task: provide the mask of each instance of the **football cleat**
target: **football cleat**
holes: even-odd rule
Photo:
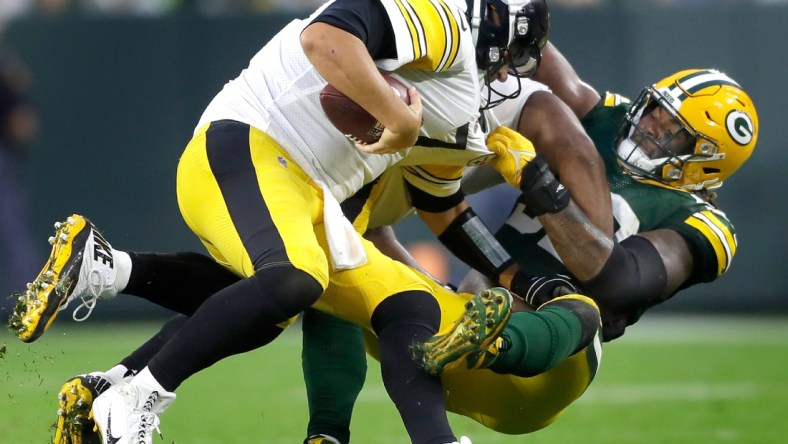
[[[82,304],[75,309],[72,317],[77,321],[84,321],[91,313],[99,298],[108,299],[118,294],[115,285],[116,272],[112,248],[93,224],[85,217],[74,214],[62,222],[55,223],[55,235],[49,239],[52,248],[50,256],[40,273],[33,282],[27,285],[27,291],[15,294],[17,302],[9,321],[9,329],[24,342],[32,342],[41,336],[54,321],[59,311],[65,309],[69,302],[77,298],[82,299]],[[77,315],[83,308],[87,310],[83,317]]]
[[[52,444],[101,444],[100,435],[94,430],[94,422],[90,417],[90,411],[94,400],[113,385],[110,379],[105,373],[97,372],[85,375],[80,375],[70,379],[62,386],[58,395],[59,408],[57,413],[58,417],[55,426],[55,436]]]
[[[486,349],[483,349],[469,353],[465,358],[466,366],[469,369],[480,369],[489,367],[498,356],[500,351],[509,347],[508,343],[502,336],[498,336]]]
[[[466,436],[462,436],[459,440],[452,443],[447,443],[450,444],[472,444],[471,440],[467,437]]]
[[[304,442],[304,444],[342,444],[338,440],[328,435],[321,434],[317,435],[313,435],[307,438]]]
[[[94,401],[90,416],[94,421],[104,443],[121,444],[152,444],[154,429],[160,435],[159,426],[159,417],[176,397],[175,393],[155,391],[142,384],[122,381],[108,389]]]
[[[485,362],[485,354],[493,347],[497,354],[496,340],[511,315],[512,295],[504,288],[491,288],[474,295],[465,305],[465,311],[447,334],[433,336],[429,341],[414,345],[414,356],[420,366],[430,374],[437,375],[448,369],[456,368],[464,364],[469,368],[477,368]]]

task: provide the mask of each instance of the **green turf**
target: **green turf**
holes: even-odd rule
[[[514,437],[497,434],[463,418],[451,417],[457,433],[470,436],[477,444],[524,442],[539,443],[781,443],[788,442],[788,427],[785,420],[788,404],[788,319],[721,318],[697,319],[654,318],[645,320],[620,341],[606,345],[600,374],[588,392],[553,425],[530,436]],[[178,391],[178,399],[162,418],[163,443],[199,444],[204,443],[301,443],[306,420],[305,395],[300,370],[300,334],[296,327],[265,349],[224,361],[186,382]],[[156,329],[154,324],[112,324],[102,321],[77,324],[64,319],[35,344],[23,344],[4,330],[0,335],[0,347],[6,347],[0,366],[3,392],[0,396],[0,443],[44,443],[49,441],[56,408],[55,395],[63,380],[77,373],[109,367]],[[357,405],[352,427],[355,444],[383,444],[408,442],[403,427],[381,384],[377,363],[370,361],[368,380]]]

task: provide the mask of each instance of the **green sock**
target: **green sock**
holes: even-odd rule
[[[505,341],[499,349],[499,355],[488,368],[498,373],[527,377],[537,375],[550,369],[574,353],[578,348],[584,337],[581,322],[573,311],[564,307],[547,305],[535,312],[518,312],[513,314],[501,335]]]
[[[349,442],[352,410],[356,399],[364,383],[367,367],[363,335],[359,326],[313,309],[307,309],[302,320],[303,339],[302,364],[307,393],[310,417],[306,436],[322,434],[331,436],[343,443]]]

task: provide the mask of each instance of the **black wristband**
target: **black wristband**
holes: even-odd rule
[[[567,207],[570,201],[570,195],[567,189],[557,179],[550,170],[544,155],[538,154],[523,170],[520,188],[522,192],[522,200],[525,204],[525,213],[532,218],[549,213],[556,213]]]
[[[511,292],[524,301],[533,307],[537,308],[546,302],[562,295],[578,293],[576,286],[569,276],[558,274],[550,276],[531,276],[519,269],[513,276],[510,287]]]
[[[528,300],[527,296],[532,282],[532,280],[536,277],[525,274],[522,270],[518,270],[512,278],[510,289],[513,295],[534,306],[533,302]],[[541,303],[535,306],[541,305]]]

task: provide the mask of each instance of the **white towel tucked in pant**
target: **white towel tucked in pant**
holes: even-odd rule
[[[322,185],[324,197],[324,223],[332,268],[334,271],[356,268],[363,265],[368,261],[359,235],[342,211],[340,205],[327,187]]]

